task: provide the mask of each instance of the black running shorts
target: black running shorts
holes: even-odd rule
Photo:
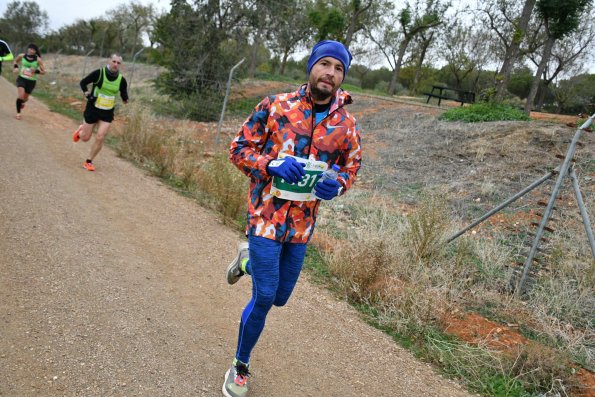
[[[18,76],[16,82],[16,86],[19,87],[23,87],[25,91],[27,94],[31,94],[35,88],[36,82],[35,80],[31,80],[23,78],[20,76]]]
[[[84,119],[87,124],[94,124],[100,121],[111,123],[114,118],[114,109],[107,110],[99,109],[94,106],[94,101],[88,101],[84,113]]]

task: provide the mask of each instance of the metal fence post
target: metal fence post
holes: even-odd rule
[[[569,171],[569,175],[572,181],[578,205],[586,232],[594,259],[595,259],[595,239],[592,228],[591,228],[589,216],[581,193],[577,176],[575,170],[573,166],[571,166]]]
[[[85,77],[87,64],[88,58],[90,54],[95,50],[93,49],[86,53],[84,62],[82,78],[84,78]]]
[[[134,74],[135,68],[135,64],[137,56],[145,50],[145,47],[142,48],[134,54],[132,62],[132,66],[131,71],[128,82],[128,89],[131,93],[132,83],[132,79]]]
[[[221,129],[227,102],[230,90],[232,78],[234,70],[242,64],[246,60],[243,57],[236,65],[231,68],[226,88],[226,93],[224,99],[221,113],[216,133],[214,145],[214,149],[216,149],[219,143],[219,137]]]
[[[515,201],[548,180],[557,173],[558,173],[559,169],[557,167],[555,170],[548,173],[538,180],[537,180],[527,187],[508,199],[473,222],[469,225],[452,236],[446,240],[446,243],[449,243],[459,237],[466,232],[479,224],[514,202]]]
[[[545,210],[537,231],[531,248],[524,265],[522,274],[515,291],[516,296],[521,296],[524,284],[531,269],[533,261],[537,252],[538,246],[544,232],[544,230],[553,210],[560,188],[563,182],[564,178],[568,176],[571,161],[574,156],[579,139],[584,129],[588,128],[595,117],[595,113],[581,126],[577,130],[571,142],[562,165],[557,179],[552,191],[549,201]]]
[[[60,65],[60,61],[59,57],[62,51],[62,49],[59,49],[57,53],[54,54],[54,60],[53,65],[52,65],[55,72],[58,73],[59,65]]]

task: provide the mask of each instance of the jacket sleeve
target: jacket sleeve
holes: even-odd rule
[[[127,81],[126,80],[123,76],[120,85],[120,94],[121,98],[124,102],[128,101],[129,98],[128,93]]]
[[[261,180],[269,176],[266,169],[267,164],[274,158],[267,155],[261,154],[266,144],[269,137],[270,131],[267,125],[270,113],[271,99],[267,97],[257,105],[255,109],[244,123],[231,144],[229,151],[229,157],[232,163],[246,175]]]
[[[360,132],[361,132],[356,120],[353,127],[347,131],[346,140],[346,150],[343,151],[342,158],[343,165],[339,175],[338,180],[344,187],[343,193],[351,187],[355,181],[356,177],[361,165],[362,156]]]
[[[80,86],[82,91],[85,92],[87,91],[88,87],[89,84],[94,83],[99,80],[100,76],[100,69],[98,69],[92,72],[80,81]]]

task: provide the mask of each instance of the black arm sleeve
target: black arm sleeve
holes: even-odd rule
[[[88,89],[88,85],[92,83],[94,83],[98,81],[100,77],[100,69],[97,69],[84,78],[80,81],[80,86],[83,92],[86,92]]]
[[[128,101],[129,97],[128,98],[127,86],[127,82],[125,78],[123,76],[120,85],[120,94],[123,101]]]
[[[11,51],[8,45],[5,41],[1,40],[0,41],[0,56],[4,57],[5,56],[11,53]]]

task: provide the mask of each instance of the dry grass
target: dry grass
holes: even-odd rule
[[[332,212],[332,221],[323,222],[319,230],[324,233],[337,235],[336,227],[352,226],[345,238],[334,239],[325,252],[329,268],[343,294],[352,301],[374,306],[378,313],[377,319],[381,325],[404,334],[428,334],[441,325],[441,318],[446,314],[470,308],[490,308],[490,313],[511,323],[524,324],[534,332],[536,338],[557,349],[535,346],[524,347],[514,358],[495,356],[487,346],[474,348],[455,347],[465,352],[450,352],[447,344],[434,344],[434,348],[446,349],[442,354],[450,355],[450,366],[466,372],[464,377],[478,383],[471,386],[492,395],[517,395],[513,394],[497,394],[521,385],[538,390],[563,390],[571,386],[569,356],[588,367],[593,365],[593,329],[591,324],[593,304],[593,265],[567,262],[568,258],[562,253],[555,271],[542,275],[525,301],[519,301],[507,292],[512,273],[509,265],[513,263],[515,251],[503,242],[504,235],[481,239],[464,237],[447,246],[442,242],[451,234],[454,228],[442,195],[430,195],[423,198],[413,213],[407,216],[398,215],[386,202],[372,207],[371,202],[383,203],[378,194],[370,196],[360,192],[323,207],[323,212]],[[500,384],[498,393],[488,390],[482,380],[486,373],[502,374],[502,378],[489,384]],[[330,219],[330,213],[322,215]]]
[[[149,110],[141,105],[132,104],[125,109],[126,124],[118,129],[116,150],[120,156],[131,159],[145,167],[156,176],[169,179],[173,185],[183,188],[202,203],[223,215],[224,222],[238,223],[245,210],[245,193],[247,189],[246,179],[230,163],[225,154],[212,155],[207,146],[191,137],[181,129],[175,129],[170,124],[161,122],[150,114]]]
[[[523,187],[536,176],[544,175],[543,166],[531,162],[566,150],[561,127],[549,129],[540,126],[499,123],[469,126],[453,123],[436,122],[435,118],[405,109],[395,115],[383,111],[361,123],[367,134],[367,161],[360,174],[358,184],[345,197],[322,204],[315,238],[342,293],[352,301],[374,306],[381,325],[403,333],[428,335],[427,344],[455,357],[453,347],[432,337],[430,330],[440,326],[440,316],[455,310],[478,310],[494,319],[523,325],[538,339],[555,347],[561,354],[568,353],[585,367],[594,369],[595,338],[593,325],[595,268],[580,220],[556,213],[561,220],[549,246],[549,271],[540,272],[532,291],[522,302],[507,293],[512,271],[509,266],[517,259],[519,241],[513,240],[509,229],[486,228],[476,235],[468,234],[447,245],[443,242],[464,224],[459,218],[478,203],[468,198],[492,198]],[[124,109],[125,124],[116,123],[118,153],[144,166],[151,172],[188,191],[202,203],[222,213],[226,220],[235,223],[244,215],[248,179],[229,163],[225,154],[212,151],[214,124],[196,123],[158,118],[148,109],[155,96],[141,73],[133,77],[139,84],[135,102]],[[555,365],[558,356],[536,350],[518,352],[512,362],[497,358],[480,346],[461,351],[453,360],[459,367],[475,373],[481,387],[481,362],[502,375],[503,390],[519,386],[512,379],[561,391],[567,384],[566,373]],[[67,97],[76,91],[82,61],[64,57],[58,64],[56,94]],[[595,168],[588,151],[586,159],[579,159],[581,182],[590,182],[595,174]],[[222,141],[227,142],[241,121],[224,122]],[[390,147],[390,142],[400,145],[405,141],[416,141],[412,151]],[[586,194],[587,208],[595,208],[595,196]],[[574,201],[571,196],[563,198],[567,202]],[[419,134],[420,129],[434,134]],[[586,192],[594,190],[587,183]]]
[[[213,206],[222,214],[225,220],[240,221],[246,210],[246,199],[247,185],[245,176],[240,173],[230,162],[226,155],[217,155],[205,163],[199,168],[196,179],[197,185],[201,191],[205,193],[212,206]]]

